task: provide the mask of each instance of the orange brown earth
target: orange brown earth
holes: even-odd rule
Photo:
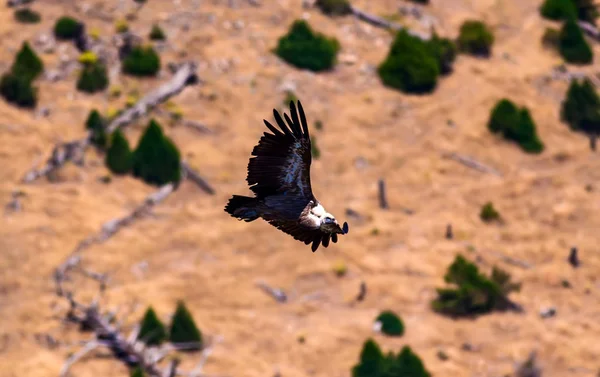
[[[203,370],[209,374],[251,377],[272,376],[278,369],[283,377],[345,377],[357,362],[364,340],[373,336],[387,353],[409,344],[434,376],[506,376],[535,348],[545,376],[596,376],[600,367],[600,238],[600,155],[590,152],[587,139],[559,121],[559,107],[568,83],[543,80],[562,59],[542,47],[540,40],[548,22],[539,17],[539,1],[435,0],[422,11],[437,20],[436,29],[441,36],[456,37],[461,23],[470,17],[486,21],[497,37],[490,60],[459,56],[451,75],[442,79],[432,95],[410,96],[383,87],[373,68],[385,58],[393,36],[351,17],[331,19],[312,9],[303,9],[301,0],[264,0],[258,8],[245,1],[186,1],[149,1],[129,24],[133,31],[145,37],[155,21],[168,33],[168,48],[160,54],[164,68],[168,62],[197,61],[202,84],[189,87],[173,99],[186,118],[206,124],[214,133],[204,135],[154,114],[180,149],[184,158],[215,186],[216,194],[209,197],[188,181],[148,216],[125,228],[105,243],[84,251],[85,267],[112,274],[112,282],[102,303],[110,307],[140,302],[130,321],[141,317],[148,304],[166,321],[180,298],[185,301],[206,336],[223,336]],[[60,81],[38,80],[40,99],[37,111],[25,111],[0,101],[0,200],[9,203],[12,191],[24,191],[21,211],[3,213],[0,235],[0,376],[57,376],[66,357],[79,347],[46,348],[34,339],[36,333],[48,333],[59,340],[88,340],[90,335],[59,323],[66,305],[54,295],[52,273],[82,239],[100,230],[104,222],[126,215],[156,189],[132,178],[113,178],[109,185],[99,180],[108,174],[101,156],[90,149],[83,168],[71,164],[60,171],[60,182],[19,183],[34,162],[46,159],[55,143],[83,137],[85,119],[92,108],[105,112],[123,107],[126,95],[114,100],[106,93],[88,96],[75,90],[75,76]],[[321,157],[312,164],[313,193],[340,220],[350,222],[350,234],[317,253],[260,220],[249,224],[234,220],[222,210],[231,193],[248,194],[245,179],[249,153],[265,129],[261,119],[271,119],[273,107],[283,109],[284,87],[291,85],[306,110],[312,133],[317,136]],[[524,286],[510,297],[525,307],[525,313],[493,313],[474,320],[452,320],[431,311],[430,302],[457,252],[477,262],[485,273],[498,264]],[[56,18],[71,14],[99,31],[107,43],[114,34],[114,22],[133,8],[110,1],[48,1],[33,6],[43,15],[41,24],[17,25],[9,8],[0,10],[1,71],[7,70],[23,40],[35,41],[42,34],[50,34]],[[311,74],[286,65],[270,52],[294,19],[305,16],[317,31],[339,38],[342,48],[339,65],[330,73]],[[541,155],[527,155],[519,147],[490,134],[486,127],[491,107],[503,96],[530,109],[546,149]],[[127,376],[127,367],[110,358],[89,357],[73,366],[72,376]],[[407,331],[402,338],[389,338],[373,333],[372,322],[382,309],[393,309],[403,318]],[[171,77],[166,69],[157,79],[136,79],[120,76],[110,84],[121,86],[125,94],[135,89],[143,94]],[[480,173],[442,156],[451,150],[476,159],[502,172],[502,176]],[[393,15],[404,2],[394,0],[354,1],[356,7],[378,15]],[[78,54],[71,43],[60,43],[54,53],[40,53],[47,70],[58,66],[60,53],[75,60]],[[483,223],[478,216],[482,205],[491,200],[506,221],[501,225]],[[255,286],[260,279],[289,293],[289,303],[279,304]],[[391,209],[378,209],[377,179],[385,177]],[[148,116],[125,130],[133,146],[148,121]],[[583,265],[575,270],[566,261],[570,246],[578,246]],[[368,293],[364,302],[353,303],[361,280],[367,283]],[[531,263],[529,270],[505,263],[500,254]],[[396,20],[424,32],[419,22],[408,16]],[[342,262],[349,272],[339,279],[333,272],[333,265]],[[361,223],[345,216],[348,207],[366,217]],[[539,310],[555,306],[557,315],[543,320]],[[446,224],[453,224],[455,239],[444,239]],[[183,368],[193,367],[198,358],[184,356]],[[96,18],[85,6],[100,9],[107,19]],[[91,284],[80,293],[89,298],[96,292]],[[46,106],[51,111],[48,117],[35,115]],[[444,362],[437,357],[441,349],[450,357]],[[594,65],[573,70],[594,73]],[[323,130],[313,128],[316,120],[323,121]],[[473,351],[462,350],[463,343],[473,344]],[[568,280],[572,288],[563,288],[561,281]]]

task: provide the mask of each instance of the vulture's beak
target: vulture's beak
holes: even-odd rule
[[[336,223],[337,227],[337,232],[335,233],[343,234],[347,234],[348,232],[348,226],[347,222],[344,222],[343,227],[340,227],[339,224]]]

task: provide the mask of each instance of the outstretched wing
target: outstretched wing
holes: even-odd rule
[[[327,233],[323,232],[319,229],[309,228],[295,221],[289,220],[270,220],[269,223],[278,229],[290,235],[297,240],[303,242],[307,245],[312,243],[311,249],[314,253],[321,244],[326,248],[329,246],[330,240],[336,243],[338,239],[337,234]]]
[[[281,194],[292,194],[312,199],[312,193],[310,180],[311,144],[306,118],[300,101],[298,101],[298,113],[293,101],[290,101],[290,117],[284,113],[285,123],[277,110],[273,110],[274,117],[281,131],[264,119],[265,126],[273,133],[265,132],[253,150],[248,166],[247,181],[251,189],[257,196],[262,197]]]

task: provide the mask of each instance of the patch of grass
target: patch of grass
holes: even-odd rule
[[[166,40],[166,36],[164,32],[160,26],[156,24],[154,24],[149,35],[150,40],[155,40],[162,41]]]

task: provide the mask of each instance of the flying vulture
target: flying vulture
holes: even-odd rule
[[[277,110],[273,110],[274,117],[280,130],[264,119],[265,126],[273,133],[265,132],[252,151],[248,166],[247,181],[255,197],[233,195],[225,207],[225,211],[235,218],[249,222],[262,218],[273,226],[307,245],[312,243],[311,249],[314,253],[322,243],[326,249],[331,241],[337,243],[339,234],[343,235],[348,233],[348,225],[346,221],[341,228],[334,216],[327,212],[312,193],[310,178],[311,152],[311,143],[305,114],[299,100],[297,110],[294,101],[290,101],[290,116],[284,113],[285,122]]]

